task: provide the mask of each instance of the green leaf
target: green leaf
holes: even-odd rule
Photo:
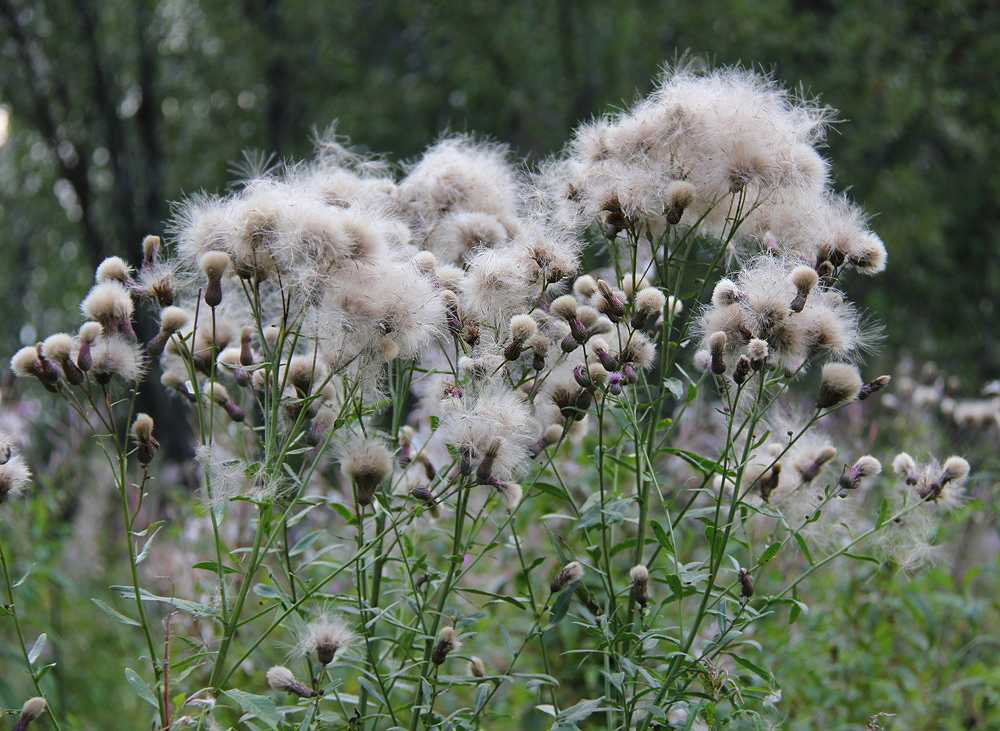
[[[230,689],[222,692],[237,703],[248,716],[262,721],[271,728],[277,730],[281,722],[281,716],[273,701],[268,697],[251,694],[235,689]]]
[[[497,594],[484,590],[465,587],[457,587],[457,590],[464,593],[470,593],[489,597],[495,601],[501,601],[523,610],[527,609],[522,599],[514,597]]]
[[[572,601],[576,583],[574,582],[563,589],[552,606],[550,617],[550,627],[559,623],[566,616]]]
[[[760,677],[761,679],[770,680],[771,674],[763,668],[742,656],[734,654],[730,654],[730,657],[738,664],[744,667]]]
[[[125,675],[128,683],[135,691],[139,697],[155,708],[158,708],[157,698],[152,688],[131,668],[125,667]]]
[[[710,459],[689,451],[673,448],[665,447],[662,451],[678,456],[686,462],[694,469],[706,477],[715,474],[722,475],[730,479],[735,479],[736,473],[732,471],[728,471],[721,465]]]
[[[143,601],[150,602],[160,602],[169,604],[179,610],[198,616],[203,616],[214,617],[218,614],[208,605],[192,601],[168,597],[154,595],[144,589],[140,589],[140,597]],[[129,586],[116,585],[111,587],[114,590],[119,591],[122,597],[135,599],[135,591],[133,587]]]
[[[876,522],[876,529],[881,528],[885,523],[889,515],[890,506],[887,498],[883,497]]]
[[[651,523],[652,529],[655,536],[660,545],[672,555],[672,549],[668,534],[661,524],[656,520],[652,520]]]
[[[558,720],[565,722],[570,722],[574,723],[585,719],[594,713],[607,709],[600,707],[605,697],[583,700],[573,706],[562,711],[559,715]]]
[[[218,572],[218,563],[214,561],[201,561],[192,565],[192,568],[197,569],[207,570],[217,574]],[[223,565],[222,569],[224,574],[239,574],[240,572],[234,568]]]
[[[490,684],[486,683],[481,683],[476,690],[474,704],[474,714],[480,713],[485,704],[490,693]]]
[[[794,537],[799,546],[808,562],[811,566],[815,563],[812,557],[807,544],[804,538],[800,534],[796,533]]]
[[[762,566],[769,562],[778,553],[782,546],[782,542],[775,542],[768,546],[761,555],[758,561],[759,566]]]
[[[37,660],[47,643],[47,633],[41,633],[36,640],[28,653],[28,663],[33,664]]]
[[[124,624],[134,626],[141,626],[139,622],[119,612],[108,605],[104,602],[96,598],[92,598],[91,601],[99,608],[115,620]]]

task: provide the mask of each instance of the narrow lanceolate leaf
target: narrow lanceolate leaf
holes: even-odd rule
[[[883,497],[876,522],[876,528],[881,528],[887,520],[889,516],[890,505],[887,498]]]
[[[778,552],[782,546],[781,542],[775,542],[768,546],[761,555],[758,561],[758,565],[762,566],[769,562]]]
[[[157,698],[151,687],[135,671],[130,668],[125,668],[125,675],[128,683],[135,691],[139,697],[155,708],[158,708]]]
[[[91,601],[99,608],[115,620],[123,624],[134,626],[141,626],[140,623],[121,613],[114,609],[104,602],[96,598],[92,598]]]

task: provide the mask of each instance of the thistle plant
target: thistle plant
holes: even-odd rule
[[[893,486],[875,456],[845,450],[823,428],[847,408],[860,420],[891,381],[862,364],[877,335],[838,287],[845,278],[881,272],[887,252],[859,209],[832,188],[828,164],[818,151],[832,112],[757,75],[732,68],[704,74],[679,67],[665,71],[654,92],[630,109],[579,127],[564,152],[525,173],[502,146],[462,136],[445,137],[407,167],[360,155],[330,134],[320,140],[314,159],[244,180],[228,195],[201,195],[179,203],[167,237],[145,239],[137,271],[116,256],[103,262],[80,309],[88,322],[14,354],[11,369],[55,393],[92,433],[121,501],[121,555],[129,579],[99,601],[143,643],[142,657],[122,670],[160,728],[366,728],[504,728],[530,714],[549,715],[557,728],[686,728],[677,719],[756,718],[781,681],[750,661],[754,626],[806,611],[798,593],[814,574],[870,541],[887,558],[916,552],[914,535],[927,545],[933,520],[934,511],[958,504],[970,465],[959,457],[921,466],[902,453],[891,464],[909,488]],[[183,531],[168,531],[142,507],[159,490],[157,425],[136,406],[141,391],[166,387],[191,424],[201,486],[198,500],[181,503]],[[182,544],[198,557],[186,571],[191,595],[161,589],[148,564]],[[0,501],[16,499],[30,476],[22,457],[8,447],[0,472]],[[41,696],[43,675],[17,627],[26,669]],[[141,343],[134,321],[143,310],[157,322],[155,335]],[[31,711],[59,723],[59,702],[51,697]],[[19,602],[4,558],[9,613],[17,623]]]

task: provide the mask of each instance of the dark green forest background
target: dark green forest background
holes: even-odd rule
[[[999,227],[1000,5],[986,0],[815,2],[776,0],[611,3],[604,0],[466,0],[381,2],[136,0],[0,0],[0,189],[0,347],[5,352],[78,320],[75,310],[102,256],[127,253],[137,260],[142,235],[162,232],[171,201],[201,189],[222,190],[247,148],[294,159],[310,154],[312,133],[333,123],[358,146],[405,161],[445,131],[474,131],[505,142],[533,162],[560,149],[577,123],[648,93],[660,64],[684,57],[710,65],[739,63],[763,70],[841,110],[828,150],[836,180],[870,211],[890,253],[888,272],[850,292],[887,324],[883,366],[904,352],[963,376],[968,394],[1000,371],[1000,350],[994,337],[1000,266],[995,253]]]

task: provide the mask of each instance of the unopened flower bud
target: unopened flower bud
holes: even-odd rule
[[[750,359],[745,355],[741,355],[738,360],[732,375],[734,382],[738,385],[742,385],[749,377],[753,369]]]
[[[426,485],[417,485],[410,490],[410,496],[423,503],[433,517],[439,517],[440,513],[439,504],[432,492]]]

